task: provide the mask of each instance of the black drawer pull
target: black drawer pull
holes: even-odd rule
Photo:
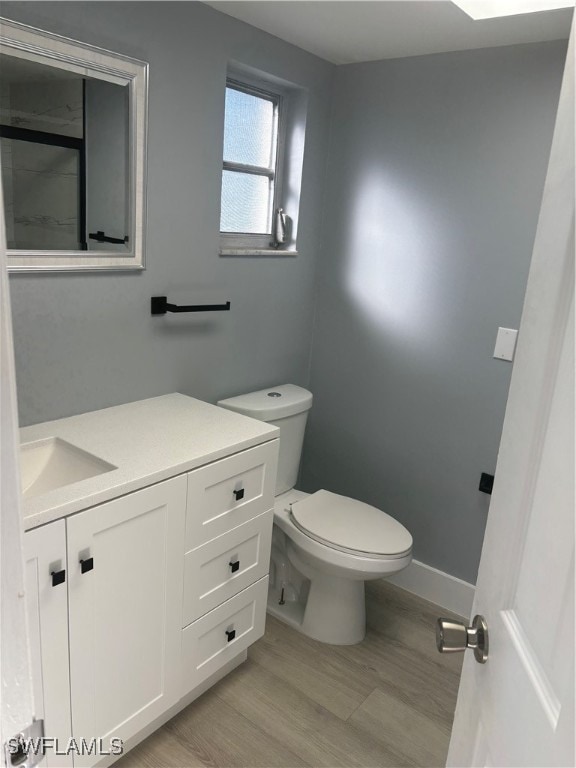
[[[92,570],[94,566],[94,561],[92,557],[85,559],[80,559],[81,572],[84,574],[85,573]]]
[[[235,638],[236,632],[233,628],[232,630],[226,630],[227,642],[231,642]]]
[[[66,573],[65,569],[58,571],[51,571],[52,581],[52,587],[56,586],[65,582],[66,578]]]
[[[229,562],[229,565],[231,569],[231,572],[234,573],[238,571],[240,566],[240,563],[238,559],[237,561],[233,562]]]
[[[243,487],[239,489],[233,491],[233,493],[236,501],[240,500],[244,498],[245,491]]]

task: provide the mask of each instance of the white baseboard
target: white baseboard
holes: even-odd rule
[[[386,578],[390,582],[439,606],[455,613],[467,619],[470,617],[475,590],[475,586],[439,570],[418,561],[413,560],[408,567],[396,574]]]

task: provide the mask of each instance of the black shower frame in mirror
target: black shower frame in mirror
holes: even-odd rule
[[[82,251],[88,251],[86,227],[86,154],[85,139],[23,128],[15,126],[9,126],[0,123],[0,138],[68,149],[78,152],[78,240]],[[18,249],[19,253],[24,249]]]

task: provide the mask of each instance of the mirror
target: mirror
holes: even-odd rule
[[[10,271],[138,269],[144,268],[145,150],[147,79],[147,64],[2,19],[0,23],[0,149]]]

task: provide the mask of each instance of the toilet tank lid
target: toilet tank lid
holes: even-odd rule
[[[312,405],[312,393],[301,387],[291,384],[284,384],[218,401],[217,405],[253,418],[263,421],[273,421],[302,413],[310,409]]]

